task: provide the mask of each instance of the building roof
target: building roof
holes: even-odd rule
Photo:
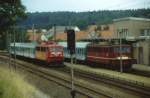
[[[113,20],[114,22],[121,21],[133,20],[140,21],[150,21],[150,19],[146,18],[142,18],[134,17],[127,17],[123,18],[115,19]]]
[[[77,40],[83,39],[88,37],[89,33],[82,31],[77,32],[75,33],[76,37],[76,41]],[[56,39],[59,40],[67,40],[67,33],[56,33]]]
[[[28,48],[35,48],[37,45],[37,43],[15,43],[15,47],[19,47]],[[14,43],[12,43],[9,45],[13,47],[14,45]]]
[[[28,40],[32,41],[37,40],[35,41],[39,40],[42,34],[43,33],[36,33],[28,32],[26,36],[28,37]]]

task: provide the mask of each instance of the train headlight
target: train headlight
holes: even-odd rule
[[[130,58],[126,56],[123,56],[122,58],[123,60],[128,59]],[[118,57],[116,58],[120,60],[121,58],[122,57]]]

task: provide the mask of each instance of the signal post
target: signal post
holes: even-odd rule
[[[67,48],[70,52],[71,62],[72,65],[73,63],[73,57],[74,59],[73,55],[75,54],[75,31],[71,29],[70,29],[68,30],[67,31]],[[71,94],[72,98],[75,98],[76,92],[75,93],[74,80],[74,69],[75,68],[71,67]]]

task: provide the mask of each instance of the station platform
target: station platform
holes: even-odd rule
[[[100,68],[93,68],[88,66],[76,64],[65,63],[66,66],[69,67],[73,67],[75,69],[86,72],[98,75],[109,77],[116,79],[117,79],[133,83],[144,86],[145,87],[150,87],[150,78],[142,76],[131,74],[127,73],[123,73],[111,70],[104,69]]]
[[[149,72],[150,74],[150,66],[146,65],[137,64],[133,64],[132,69],[142,71]]]

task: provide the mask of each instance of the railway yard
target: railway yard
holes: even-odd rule
[[[19,70],[23,70],[28,73],[29,73],[28,77],[32,76],[30,75],[35,75],[36,77],[41,78],[40,82],[36,86],[40,88],[42,85],[44,88],[40,89],[47,93],[50,93],[46,90],[50,90],[50,92],[53,92],[59,89],[59,93],[66,93],[64,94],[60,94],[60,96],[54,96],[54,98],[70,98],[71,85],[71,81],[70,68],[74,69],[74,80],[76,95],[77,98],[149,98],[150,94],[150,78],[149,74],[145,74],[149,72],[148,71],[143,74],[140,74],[141,71],[134,71],[134,73],[122,73],[112,70],[105,69],[86,66],[79,64],[71,64],[67,62],[64,63],[65,66],[59,67],[48,67],[44,65],[38,64],[33,63],[18,59],[15,60],[15,66],[13,66],[14,64],[14,60],[13,58],[9,59],[9,57],[5,52],[1,52],[0,55],[0,61],[9,65],[9,64],[11,60],[11,66],[10,64],[9,68]],[[43,80],[46,80],[48,85],[48,86],[43,86],[46,85]],[[50,86],[50,85],[54,87],[47,87]],[[54,86],[55,83],[55,88]],[[52,89],[47,89],[50,88]]]
[[[131,2],[133,0],[100,0],[83,0],[82,2],[77,0],[60,1],[44,0],[38,0],[29,2],[29,0],[1,0],[0,9],[0,73],[0,98],[150,98],[150,13],[150,0],[138,0]]]

